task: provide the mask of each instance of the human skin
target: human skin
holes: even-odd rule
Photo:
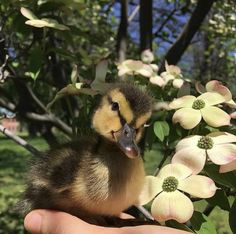
[[[146,225],[127,227],[118,228],[108,227],[103,227],[87,223],[80,219],[76,217],[66,213],[57,211],[45,210],[34,210],[29,213],[25,218],[24,223],[26,230],[33,234],[92,234],[96,233],[97,234],[147,234],[145,233],[154,234],[158,233],[163,234],[186,234],[190,232],[182,231],[166,227],[150,225]]]

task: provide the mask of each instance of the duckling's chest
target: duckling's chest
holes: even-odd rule
[[[86,171],[81,171],[78,177],[80,181],[77,181],[78,187],[80,191],[77,193],[86,193],[81,197],[89,199],[87,201],[83,201],[84,204],[87,204],[86,209],[90,210],[94,213],[110,215],[116,215],[135,203],[139,195],[143,185],[145,176],[142,159],[138,157],[134,159],[130,159],[116,152],[110,152],[109,159],[109,161],[107,157],[97,155],[97,156],[90,159],[90,163],[91,164],[87,165]],[[82,183],[83,188],[80,187]]]

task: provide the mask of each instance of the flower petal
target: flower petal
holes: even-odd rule
[[[230,116],[225,112],[219,108],[214,106],[209,106],[200,110],[202,114],[203,119],[204,119],[207,124],[213,127],[218,127],[228,125],[230,125]]]
[[[196,81],[195,84],[195,88],[197,91],[197,92],[201,94],[206,92],[206,90],[204,86],[202,85],[200,81]]]
[[[234,112],[230,114],[231,118],[236,119],[236,112]]]
[[[164,85],[164,80],[162,79],[163,78],[157,75],[155,76],[150,77],[150,82],[155,85],[157,85],[161,87]]]
[[[144,64],[140,67],[140,68],[135,70],[135,72],[136,72],[141,75],[147,77],[151,77],[153,73],[153,71],[150,65]]]
[[[172,121],[175,123],[180,123],[181,126],[185,129],[191,129],[197,126],[201,120],[202,116],[200,111],[199,110],[195,110],[191,108],[182,108],[178,110],[173,114]]]
[[[205,176],[199,175],[193,175],[181,181],[179,181],[178,189],[179,189],[190,194],[190,195],[201,198],[208,198],[214,196],[215,193],[217,188],[213,180]]]
[[[228,163],[236,159],[236,145],[232,144],[222,144],[220,145],[214,145],[212,149],[208,150],[207,149],[207,153],[212,162],[218,165],[223,165]]]
[[[192,136],[186,137],[179,141],[176,147],[176,151],[178,151],[184,148],[189,147],[197,147],[198,142],[201,137],[200,135],[196,135]]]
[[[182,79],[174,79],[173,82],[173,86],[176,88],[181,88],[184,82],[184,80]]]
[[[225,101],[230,101],[228,100],[232,99],[232,95],[230,91],[226,86],[222,85],[222,83],[221,82],[216,80],[211,80],[213,81],[209,81],[206,85],[206,90],[209,92],[216,92],[220,94],[224,97]]]
[[[154,72],[157,72],[159,68],[158,67],[156,64],[150,64],[150,66]]]
[[[225,103],[231,108],[235,108],[234,109],[236,108],[236,104],[234,100],[232,99],[229,101]]]
[[[190,170],[187,166],[181,164],[175,163],[177,164],[168,164],[161,169],[157,176],[161,181],[166,178],[172,176],[176,178],[177,179],[183,179],[187,177],[192,174],[191,168]]]
[[[165,68],[168,73],[170,73],[177,74],[177,75],[181,73],[181,69],[177,66],[173,65],[169,65],[166,61],[165,63]]]
[[[156,177],[152,176],[146,176],[144,186],[138,199],[138,204],[141,205],[147,204],[149,202],[158,194],[162,191],[162,182],[164,182]]]
[[[122,64],[128,68],[133,71],[135,71],[139,69],[143,66],[143,63],[141,61],[137,60],[128,59],[130,60],[126,60],[121,63]]]
[[[163,72],[162,71],[161,76],[164,80],[166,84],[171,80],[174,80],[175,78],[175,76],[167,72]]]
[[[233,161],[227,164],[223,165],[220,166],[220,171],[218,172],[223,173],[231,171],[236,170],[236,160]]]
[[[186,196],[177,190],[173,192],[163,192],[156,197],[153,203],[151,208],[151,212],[153,216],[156,220],[160,222],[172,219],[176,220],[180,223],[183,223],[187,221],[192,217],[193,211],[193,205],[190,199]]]
[[[207,106],[211,106],[221,103],[225,101],[224,97],[218,93],[214,92],[208,92],[204,93],[197,97],[197,99],[200,99],[204,101],[206,105]]]
[[[118,76],[122,76],[130,72],[130,69],[126,67],[122,66],[123,67],[117,68],[119,69],[118,74]]]
[[[141,54],[141,60],[145,63],[150,63],[154,60],[154,56],[151,50],[149,49],[144,50]]]
[[[207,136],[211,137],[215,145],[216,144],[222,144],[227,143],[236,142],[236,136],[232,134],[225,132],[213,132],[207,135]]]
[[[186,95],[188,96],[184,96],[180,98],[178,98],[174,100],[170,103],[170,108],[173,109],[177,109],[185,107],[192,107],[193,103],[196,99],[197,98],[191,95]]]
[[[175,164],[176,163],[182,164],[186,166],[190,169],[191,169],[193,174],[198,174],[203,168],[205,164],[206,159],[206,155],[205,150],[201,149],[197,147],[187,147],[185,148],[184,148],[175,153],[175,154],[173,157],[171,162]]]

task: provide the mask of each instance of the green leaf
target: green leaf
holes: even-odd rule
[[[106,75],[108,70],[108,60],[103,60],[97,64],[96,69],[95,81],[100,82],[105,82]]]
[[[93,96],[97,94],[97,92],[91,89],[87,88],[81,88],[81,83],[77,83],[77,87],[74,85],[70,84],[63,88],[59,91],[58,91],[56,95],[50,103],[48,103],[47,108],[48,109],[50,109],[55,102],[61,98],[67,96],[74,96],[84,94]]]
[[[78,89],[81,89],[83,85],[84,84],[80,82],[76,82],[78,83],[75,83],[75,87]]]
[[[229,214],[229,224],[231,229],[233,233],[236,233],[236,199],[235,199],[231,207]]]
[[[203,214],[199,212],[195,211],[190,221],[194,230],[197,234],[217,234],[214,224],[212,223],[208,217]]]
[[[156,138],[155,135],[153,126],[149,126],[146,131],[146,135],[145,138],[148,145],[149,150],[151,150],[154,142]]]
[[[168,123],[165,121],[156,121],[154,124],[154,132],[155,134],[160,140],[161,141],[163,142],[164,138],[169,135],[169,129],[170,131]]]
[[[74,84],[75,85],[77,81],[78,73],[77,65],[75,64],[73,64],[72,69],[71,76],[71,80],[72,84]]]
[[[221,209],[229,211],[230,207],[230,205],[227,197],[224,191],[225,190],[222,190],[218,189],[213,197],[206,199],[206,200],[210,205],[215,206],[219,206]]]
[[[60,30],[68,30],[70,29],[66,26],[58,23],[56,20],[48,18],[45,18],[41,19],[36,19],[28,20],[24,23],[31,26],[40,28],[44,27],[48,27]]]
[[[20,11],[23,16],[31,20],[35,20],[39,18],[38,17],[34,15],[34,13],[28,9],[23,7],[21,7]]]
[[[49,24],[45,21],[38,19],[34,19],[32,20],[28,20],[24,23],[31,26],[40,28],[45,27],[49,26],[47,25]]]
[[[40,46],[36,46],[38,47],[33,48],[29,57],[29,69],[28,73],[34,81],[35,80],[36,80],[40,72],[41,67],[42,63],[43,57],[42,51]]]
[[[96,73],[94,81],[91,83],[91,87],[95,90],[102,92],[110,87],[110,84],[106,83],[105,80],[108,68],[108,60],[102,60],[101,62],[97,64],[96,69]]]
[[[215,182],[230,188],[232,188],[232,187],[236,189],[236,172],[220,173],[219,172],[219,166],[212,164],[207,164],[209,165],[205,165],[204,169],[208,176],[214,180]]]

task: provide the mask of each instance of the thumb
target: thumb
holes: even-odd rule
[[[24,223],[26,230],[34,234],[79,234],[77,233],[90,234],[95,232],[100,233],[105,233],[103,227],[95,226],[96,225],[91,225],[74,216],[71,215],[63,212],[46,210],[35,210],[31,212],[25,217]]]

